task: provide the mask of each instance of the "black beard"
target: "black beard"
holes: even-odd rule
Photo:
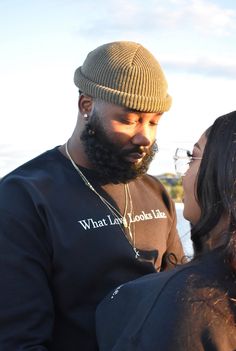
[[[81,140],[83,144],[89,160],[95,169],[100,179],[104,184],[109,183],[117,184],[120,183],[126,183],[139,177],[145,174],[158,149],[156,142],[154,142],[152,146],[148,148],[144,148],[139,146],[135,146],[130,150],[125,152],[120,151],[120,146],[112,142],[107,135],[103,127],[99,122],[99,118],[98,113],[94,112],[90,123],[88,122],[81,135]],[[131,153],[141,153],[145,149],[146,154],[140,163],[136,165],[125,160],[124,156]]]

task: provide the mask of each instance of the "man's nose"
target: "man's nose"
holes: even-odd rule
[[[137,130],[132,139],[132,143],[135,145],[143,146],[148,147],[152,144],[155,137],[151,131],[149,127],[142,127]]]

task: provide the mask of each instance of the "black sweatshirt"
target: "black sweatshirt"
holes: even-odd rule
[[[0,303],[0,350],[7,351],[26,350],[43,351],[47,350],[60,351],[97,350],[95,335],[95,309],[98,303],[112,289],[120,284],[152,272],[159,268],[168,269],[163,257],[168,253],[175,253],[179,261],[184,254],[176,229],[176,217],[173,204],[160,182],[150,176],[145,176],[129,184],[133,203],[134,213],[130,213],[132,223],[135,227],[135,246],[139,251],[138,260],[130,242],[109,210],[101,201],[84,183],[69,161],[55,148],[37,157],[18,168],[2,179],[0,183],[0,271],[1,292]],[[98,192],[123,213],[124,203],[124,186],[111,184],[102,186],[94,171],[82,169]]]
[[[199,259],[168,272],[162,272],[158,274],[151,274],[123,285],[112,292],[102,301],[97,310],[97,334],[100,351],[236,351],[236,274],[232,273],[219,251],[215,250]]]

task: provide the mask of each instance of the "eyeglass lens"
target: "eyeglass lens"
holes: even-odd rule
[[[185,149],[178,148],[176,151],[174,158],[175,162],[175,170],[178,176],[184,176],[187,171],[189,167],[190,158],[191,152]]]

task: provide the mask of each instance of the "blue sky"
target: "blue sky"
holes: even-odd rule
[[[170,111],[162,116],[157,136],[160,152],[153,163],[150,170],[153,175],[168,171],[173,171],[172,155],[176,147],[183,146],[190,147],[217,116],[227,113],[235,109],[236,61],[236,1],[196,0],[133,0],[129,1],[121,0],[84,1],[46,0],[37,1],[31,0],[0,0],[0,40],[1,44],[0,87],[1,100],[0,109],[1,126],[0,131],[0,176],[41,152],[65,142],[69,137],[75,125],[77,114],[77,89],[73,83],[73,74],[75,69],[82,64],[89,51],[106,42],[118,40],[132,40],[141,43],[154,54],[164,69],[169,85],[169,92],[173,99],[173,105]]]

